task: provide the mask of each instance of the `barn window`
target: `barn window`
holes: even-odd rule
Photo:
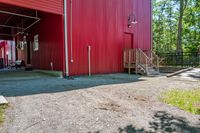
[[[34,51],[38,51],[39,49],[39,38],[38,40],[39,35],[38,34],[34,36],[34,46],[33,44],[34,48],[33,46]]]

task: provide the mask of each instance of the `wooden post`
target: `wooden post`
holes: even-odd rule
[[[91,76],[91,46],[88,46],[88,75]]]
[[[124,55],[123,62],[123,66],[125,69],[126,65],[126,54],[127,50],[125,48],[124,50],[123,57]]]
[[[53,66],[53,62],[50,62],[51,70],[52,72],[54,70]]]
[[[145,69],[147,76],[149,74],[148,71],[148,59],[146,57],[145,62]]]
[[[129,50],[128,53],[129,58],[128,63],[128,73],[131,74],[131,50]]]
[[[135,51],[135,59],[136,63],[135,66],[136,74],[138,74],[138,67],[137,69],[138,65],[138,52],[136,48]]]
[[[160,66],[159,57],[157,57],[157,67],[159,73],[160,71],[160,67],[159,69]]]

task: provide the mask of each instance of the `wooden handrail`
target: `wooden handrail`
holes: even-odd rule
[[[140,53],[141,52],[145,57],[146,58],[150,58],[140,49],[138,49]]]
[[[142,71],[148,75],[149,70],[147,69],[150,69],[152,67],[156,69],[158,72],[159,70],[159,57],[152,51],[144,51],[141,49],[124,49],[124,56],[123,60],[124,64],[124,68],[128,68],[128,72],[131,73],[131,69],[134,68],[135,68],[136,74],[140,71]]]
[[[142,50],[140,49],[135,50],[137,51],[137,58],[136,62],[137,60],[137,65],[139,65],[143,66],[146,72],[147,74],[148,72],[148,68],[152,66],[153,67],[157,69],[159,72],[159,57],[152,51],[147,51],[146,53]],[[137,67],[136,70],[137,72]]]
[[[156,68],[159,72],[159,64],[160,64],[159,60],[160,60],[158,56],[159,55],[157,55],[152,51],[151,50],[152,58],[151,56],[152,60],[152,63]]]
[[[149,60],[150,60],[148,56],[140,49],[137,49],[136,52],[137,57],[136,55],[136,63],[137,61],[136,65],[137,64],[136,68],[136,72],[138,72],[138,66],[142,67],[146,73],[148,72],[148,68]]]

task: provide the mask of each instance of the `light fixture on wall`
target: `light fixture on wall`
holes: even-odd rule
[[[133,24],[134,25],[138,23],[136,20],[136,16],[134,14],[130,14],[128,17],[128,28],[131,28]]]

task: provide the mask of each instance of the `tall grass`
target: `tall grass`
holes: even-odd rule
[[[7,104],[3,104],[5,105],[0,105],[0,124],[4,122],[5,116],[5,111],[8,106]]]
[[[162,101],[170,105],[175,106],[183,110],[190,112],[194,114],[200,114],[200,87],[199,89],[187,90],[175,89],[162,93],[161,98]]]

